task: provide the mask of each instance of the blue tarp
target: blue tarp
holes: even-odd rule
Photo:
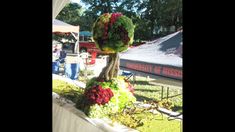
[[[88,31],[82,31],[78,33],[80,34],[78,35],[83,36],[92,36],[92,33]]]

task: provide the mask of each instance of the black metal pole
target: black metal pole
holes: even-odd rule
[[[169,87],[167,87],[167,98],[168,100],[169,92]]]
[[[164,86],[162,86],[161,91],[161,101],[163,98],[163,94]]]

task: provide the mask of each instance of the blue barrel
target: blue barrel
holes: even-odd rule
[[[52,73],[54,74],[58,74],[59,72],[59,64],[61,64],[57,61],[55,62],[53,62],[52,65]]]
[[[79,75],[79,64],[75,63],[66,63],[65,66],[65,76],[73,80],[77,80]]]

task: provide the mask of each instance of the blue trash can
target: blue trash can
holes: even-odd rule
[[[73,80],[77,80],[79,75],[79,64],[75,63],[66,63],[65,66],[65,76]]]
[[[54,74],[58,74],[59,72],[59,64],[61,64],[57,61],[55,62],[53,62],[52,65],[52,73]]]

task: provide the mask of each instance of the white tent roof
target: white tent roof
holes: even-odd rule
[[[53,32],[74,32],[78,33],[79,31],[79,26],[74,26],[66,23],[56,19],[54,20],[53,21]]]
[[[53,21],[59,13],[64,7],[66,4],[70,2],[70,0],[53,0]]]
[[[183,31],[177,31],[179,32],[174,33],[150,42],[147,42],[147,43],[140,46],[129,49],[127,51],[120,54],[120,58],[122,59],[136,61],[146,62],[156,64],[170,65],[178,67],[182,67],[182,58],[175,54],[167,54],[166,51],[162,51],[161,48],[165,45],[161,45],[163,44],[172,38],[176,37],[180,37],[178,35]]]

